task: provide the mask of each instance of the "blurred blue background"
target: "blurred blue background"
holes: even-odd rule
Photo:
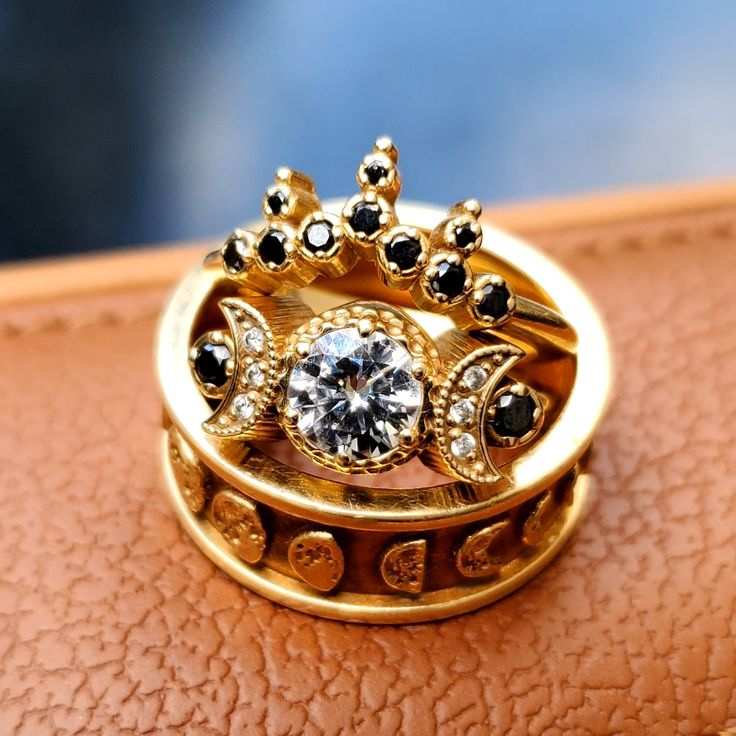
[[[471,195],[486,201],[512,200],[734,174],[736,163],[736,1],[618,0],[614,3],[549,0],[542,2],[341,2],[282,0],[275,2],[0,2],[0,259],[11,259],[221,234],[259,211],[259,200],[277,165],[286,164],[313,174],[323,197],[352,194],[355,166],[378,134],[389,133],[400,148],[405,197],[446,203]]]

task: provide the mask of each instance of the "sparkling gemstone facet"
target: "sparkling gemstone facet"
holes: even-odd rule
[[[497,399],[495,405],[495,411],[492,424],[495,432],[502,437],[521,437],[528,433],[534,427],[534,414],[536,407],[534,400],[529,395],[521,396],[510,392],[502,393]]]
[[[303,239],[305,245],[311,252],[315,253],[320,251],[325,252],[333,248],[335,242],[330,223],[324,220],[320,220],[309,224],[304,230]]]
[[[451,442],[451,451],[454,456],[461,459],[469,457],[476,449],[477,444],[475,439],[470,433],[464,433]]]
[[[481,291],[482,295],[481,301],[477,304],[477,310],[481,315],[495,319],[499,319],[508,313],[508,301],[510,297],[510,293],[507,287],[503,285],[486,284]]]
[[[384,166],[378,161],[373,161],[367,165],[365,170],[368,181],[374,186],[378,184],[381,179],[387,176],[387,172]]]
[[[226,368],[227,361],[231,359],[232,355],[228,347],[222,344],[216,344],[207,342],[200,346],[194,359],[194,369],[202,384],[210,384],[217,387],[223,386],[229,378]]]
[[[431,288],[437,294],[443,294],[450,299],[457,297],[463,292],[466,278],[466,273],[462,266],[444,261],[438,265],[436,274],[430,281]]]
[[[232,273],[239,273],[244,269],[247,259],[247,247],[243,240],[239,239],[233,239],[227,243],[223,250],[223,260],[228,271]]]
[[[458,424],[464,424],[468,423],[475,413],[475,405],[468,399],[461,399],[450,406],[450,417]]]
[[[255,353],[259,353],[263,351],[265,346],[265,335],[261,329],[256,326],[252,327],[245,333],[244,338],[245,347],[250,351]]]
[[[281,214],[282,209],[288,200],[284,193],[280,190],[276,190],[268,197],[267,202],[269,207],[274,215],[278,215]]]
[[[233,400],[231,406],[231,412],[237,419],[244,420],[250,419],[253,415],[255,409],[255,405],[247,395],[243,394],[238,394]]]
[[[285,247],[285,243],[287,239],[286,235],[279,230],[269,230],[261,239],[258,245],[258,251],[261,258],[264,263],[279,266],[285,262],[287,257]]]
[[[289,377],[287,395],[289,406],[298,413],[297,428],[308,444],[333,456],[343,452],[354,459],[375,458],[397,448],[402,430],[415,428],[419,421],[423,403],[423,386],[412,374],[412,357],[399,342],[378,330],[363,338],[356,328],[344,328],[332,331],[315,340],[307,357],[297,362]]]
[[[458,247],[465,249],[473,245],[476,241],[477,237],[472,228],[471,225],[466,223],[455,229],[455,241]]]
[[[350,224],[355,232],[364,232],[368,237],[380,229],[380,217],[381,211],[379,205],[363,201],[356,204],[352,211],[350,219]]]
[[[397,235],[391,242],[386,245],[385,250],[386,259],[390,262],[396,263],[399,268],[403,271],[409,270],[415,267],[417,259],[421,253],[421,245],[419,241],[406,235]]]
[[[474,365],[466,369],[463,375],[463,381],[470,390],[475,391],[479,390],[485,384],[488,379],[488,372],[480,366]]]
[[[261,388],[265,382],[265,373],[257,363],[253,363],[246,371],[246,378],[249,385],[255,388]]]

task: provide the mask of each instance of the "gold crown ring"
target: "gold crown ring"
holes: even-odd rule
[[[479,202],[465,199],[444,212],[425,205],[396,204],[401,189],[397,149],[388,138],[380,138],[357,168],[358,193],[346,201],[321,203],[308,175],[280,168],[263,201],[264,221],[236,231],[179,285],[161,320],[156,357],[165,415],[165,467],[170,498],[187,532],[215,563],[245,585],[274,600],[311,613],[338,619],[386,623],[430,620],[472,610],[515,589],[545,565],[567,539],[584,508],[589,486],[587,453],[604,408],[610,380],[607,340],[596,312],[572,279],[532,247],[481,222]]]

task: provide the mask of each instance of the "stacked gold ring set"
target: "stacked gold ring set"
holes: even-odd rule
[[[606,335],[593,308],[575,283],[546,257],[517,239],[480,222],[479,203],[467,199],[448,210],[397,203],[401,188],[396,147],[383,137],[357,167],[358,193],[346,201],[321,203],[309,176],[280,168],[263,201],[264,221],[236,231],[179,284],[162,318],[158,335],[157,365],[164,406],[164,465],[170,499],[187,533],[214,562],[239,582],[275,601],[310,613],[345,620],[384,623],[425,621],[472,610],[511,591],[535,575],[562,547],[584,510],[589,490],[587,453],[606,401],[610,372]]]

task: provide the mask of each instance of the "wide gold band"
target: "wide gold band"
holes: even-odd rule
[[[258,442],[280,436],[277,430],[246,442],[217,439],[202,428],[212,411],[189,372],[188,357],[195,334],[216,312],[217,301],[228,294],[220,271],[211,264],[196,269],[179,285],[161,321],[157,350],[157,362],[165,413],[165,465],[169,494],[186,531],[214,562],[245,585],[274,600],[305,611],[332,618],[383,623],[431,620],[474,609],[507,593],[527,581],[553,557],[570,534],[584,508],[589,487],[586,471],[587,453],[606,400],[610,378],[607,342],[599,317],[577,285],[548,258],[517,239],[484,225],[482,247],[470,257],[474,268],[501,274],[513,287],[518,299],[516,320],[503,326],[503,341],[517,347],[527,356],[508,375],[541,388],[550,422],[530,446],[512,457],[495,481],[476,483],[444,477],[411,464],[367,484],[301,462],[281,446]],[[316,312],[357,299],[402,305],[403,292],[388,289],[356,268],[339,279],[320,281],[298,293],[301,300]],[[493,330],[467,337],[455,329],[445,315],[410,312],[448,357],[466,348],[465,339],[491,347],[501,340]],[[403,204],[395,208],[401,222],[429,231],[444,213],[428,206]],[[431,468],[445,472],[429,450],[425,460]],[[338,211],[341,203],[325,203],[324,211]]]

